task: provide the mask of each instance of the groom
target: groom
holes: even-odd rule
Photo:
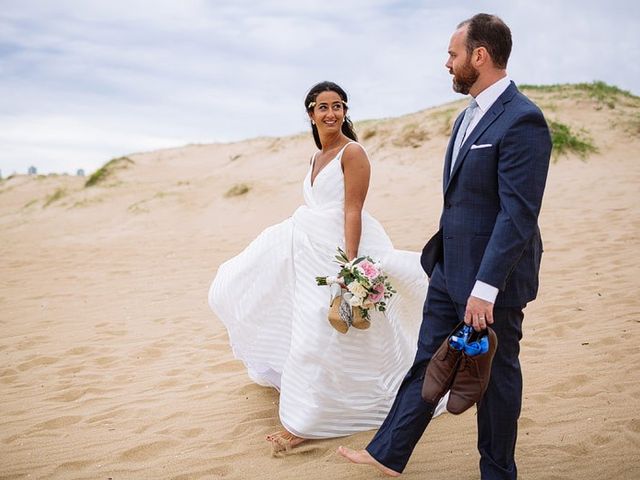
[[[498,348],[493,361],[489,387],[476,409],[481,479],[516,479],[517,471],[514,456],[522,393],[522,378],[518,356],[524,306],[536,297],[542,246],[537,220],[541,205],[549,164],[551,141],[547,125],[540,109],[521,93],[507,75],[506,68],[512,45],[510,30],[499,17],[479,14],[459,24],[450,41],[446,67],[453,76],[453,90],[472,97],[469,107],[456,120],[446,153],[443,180],[444,202],[439,231],[423,250],[422,262],[430,281],[414,363],[403,382],[388,416],[366,449],[357,451],[340,446],[339,453],[353,462],[372,465],[388,475],[397,476],[403,471],[413,450],[431,419],[435,406],[421,400],[421,389],[427,364],[436,350],[460,320],[480,331],[491,324],[498,338]]]

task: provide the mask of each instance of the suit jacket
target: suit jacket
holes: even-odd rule
[[[500,289],[495,306],[522,307],[535,298],[538,290],[538,275],[543,248],[538,223],[538,219],[549,166],[551,143],[548,127],[540,109],[521,93],[512,82],[485,114],[461,146],[457,160],[450,174],[452,148],[463,114],[457,118],[445,157],[443,181],[444,204],[440,220],[440,230],[423,249],[422,264],[430,278],[437,263],[442,270],[444,286],[455,302],[465,304],[477,279]]]

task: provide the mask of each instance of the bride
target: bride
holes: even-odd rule
[[[234,355],[244,362],[251,379],[261,385],[274,387],[280,391],[279,415],[283,430],[267,436],[276,451],[293,447],[306,440],[342,436],[379,427],[389,410],[405,373],[412,364],[427,286],[426,274],[421,270],[418,253],[396,250],[379,222],[363,210],[370,180],[370,164],[366,151],[359,143],[348,115],[347,94],[333,82],[322,82],[311,88],[304,100],[317,150],[303,183],[304,203],[288,219],[263,231],[244,251],[221,265],[209,290],[209,304],[227,329]],[[339,268],[334,259],[338,247],[342,247],[350,260],[365,254],[379,261],[397,293],[389,300],[386,312],[372,312],[370,328],[366,330],[350,328],[345,335],[337,331],[327,320],[331,297],[330,288],[316,286],[315,277],[335,275]]]

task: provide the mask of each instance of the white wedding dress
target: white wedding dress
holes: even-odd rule
[[[330,297],[329,287],[316,286],[315,276],[336,275],[338,267],[334,260],[338,246],[344,249],[344,179],[340,160],[345,147],[317,175],[312,186],[311,181],[312,164],[302,186],[305,203],[288,219],[263,231],[244,251],[221,265],[209,290],[209,305],[227,328],[234,355],[244,362],[251,378],[260,385],[272,386],[280,390],[279,419],[288,431],[300,437],[313,438],[337,437],[379,427],[389,410],[399,386],[413,361],[427,288],[427,278],[420,266],[418,253],[396,250],[379,222],[366,212],[362,213],[362,233],[358,253],[381,261],[383,269],[397,292],[392,298],[385,313],[374,312],[369,330],[351,329],[344,335],[332,328],[327,319]]]

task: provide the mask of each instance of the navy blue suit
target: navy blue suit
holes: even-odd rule
[[[477,408],[478,444],[482,480],[515,479],[517,475],[514,455],[522,392],[522,378],[518,357],[524,306],[536,297],[542,245],[537,219],[540,211],[549,164],[551,141],[548,128],[541,111],[511,83],[485,114],[463,143],[453,169],[450,173],[453,142],[462,120],[462,113],[456,120],[445,158],[443,182],[444,202],[439,231],[424,247],[422,262],[430,280],[414,364],[405,378],[387,418],[367,448],[374,458],[391,469],[401,472],[430,420],[435,406],[424,402],[420,395],[425,369],[432,355],[464,315],[466,303],[477,279],[499,289],[494,308],[494,329],[498,337],[499,346],[493,361],[491,379],[486,393]]]

